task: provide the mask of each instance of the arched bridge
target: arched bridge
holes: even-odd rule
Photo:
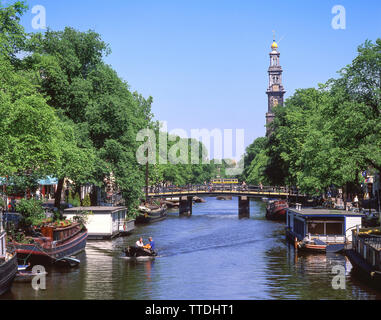
[[[190,186],[178,187],[148,187],[148,190],[145,190],[148,198],[170,198],[178,197],[180,202],[179,213],[183,215],[192,215],[192,209],[193,197],[198,196],[219,196],[223,195],[228,196],[234,196],[238,197],[239,216],[244,217],[248,217],[250,214],[249,198],[267,197],[272,198],[283,198],[296,200],[301,197],[305,198],[306,195],[299,192],[296,188],[266,186],[236,185],[188,185]]]

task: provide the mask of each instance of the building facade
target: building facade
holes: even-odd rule
[[[280,54],[278,50],[278,46],[274,39],[271,46],[270,59],[270,66],[268,71],[269,77],[269,86],[266,92],[268,99],[268,111],[266,114],[266,136],[269,136],[271,132],[269,125],[274,119],[274,109],[278,106],[283,106],[284,101],[284,97],[285,91],[282,82],[282,75],[283,71],[280,65]]]

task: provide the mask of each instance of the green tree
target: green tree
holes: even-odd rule
[[[41,176],[47,175],[55,171],[59,165],[61,153],[60,142],[59,120],[54,111],[46,102],[44,98],[36,92],[35,88],[29,79],[13,68],[8,60],[0,57],[0,171],[0,176],[7,176],[37,173]]]
[[[20,52],[24,46],[26,38],[26,34],[24,29],[20,23],[21,16],[24,14],[27,9],[24,1],[16,1],[14,4],[6,6],[0,0],[0,55],[7,58],[14,62],[16,59],[16,54]]]

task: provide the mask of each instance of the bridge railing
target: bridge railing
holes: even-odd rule
[[[251,192],[274,193],[286,193],[292,195],[302,195],[298,189],[281,186],[266,186],[244,185],[236,185],[232,184],[226,185],[215,185],[210,184],[206,185],[189,185],[180,187],[178,186],[152,186],[148,187],[148,194],[165,194],[188,193],[192,193],[203,192],[207,193],[220,192]],[[145,188],[142,190],[145,191]]]

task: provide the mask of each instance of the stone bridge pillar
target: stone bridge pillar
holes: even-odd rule
[[[250,201],[248,197],[246,196],[240,196],[238,200],[239,208],[239,218],[249,218],[250,216]]]
[[[193,196],[181,196],[180,199],[179,214],[182,215],[191,216],[192,214],[192,206],[193,202],[192,200]]]

